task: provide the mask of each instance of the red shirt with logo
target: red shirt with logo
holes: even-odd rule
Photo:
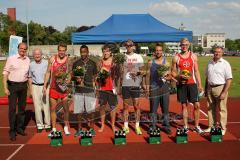
[[[194,61],[192,52],[190,52],[189,56],[187,58],[183,58],[181,54],[179,53],[177,54],[178,58],[177,65],[178,70],[181,74],[181,71],[186,70],[188,70],[191,74],[190,80],[189,78],[186,84],[195,84],[196,82],[194,67]]]

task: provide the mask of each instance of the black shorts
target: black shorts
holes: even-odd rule
[[[197,102],[199,101],[198,92],[197,84],[181,84],[183,85],[178,85],[177,88],[177,98],[179,102],[184,103],[190,102],[192,103]]]
[[[122,95],[123,99],[138,98],[140,97],[140,87],[127,86],[123,86],[122,89]]]
[[[117,100],[117,95],[114,94],[112,90],[105,90],[107,91],[103,90],[105,91],[100,91],[99,94],[99,102],[100,106],[106,105],[108,103],[111,108],[117,107],[116,106],[118,101]]]

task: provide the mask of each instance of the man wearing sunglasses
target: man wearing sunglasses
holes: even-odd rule
[[[140,109],[139,105],[140,89],[140,85],[142,81],[142,75],[144,74],[143,69],[144,65],[142,56],[138,54],[134,53],[134,44],[132,40],[128,40],[125,44],[125,46],[127,50],[126,56],[126,60],[124,63],[123,69],[122,88],[123,107],[124,109],[124,125],[123,130],[127,133],[129,133],[128,121],[129,109],[129,105],[132,104],[135,110],[136,119],[136,123],[135,128],[136,134],[141,135],[142,133],[139,125],[140,119]]]

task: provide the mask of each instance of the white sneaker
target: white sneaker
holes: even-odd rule
[[[56,128],[52,128],[52,130],[48,135],[49,138],[51,138],[54,131],[55,133],[57,131]]]
[[[194,129],[194,131],[198,133],[199,134],[203,134],[205,132],[199,127],[201,126],[196,126]]]
[[[68,126],[64,126],[64,132],[66,136],[70,135],[71,134],[68,129]]]
[[[204,132],[209,133],[210,133],[211,129],[211,127],[210,127],[206,129],[205,128]]]
[[[225,135],[226,131],[226,129],[222,129],[222,135]]]
[[[189,130],[188,126],[184,126],[183,129],[186,134],[187,132],[188,134]]]

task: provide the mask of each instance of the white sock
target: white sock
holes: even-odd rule
[[[139,127],[139,122],[136,122],[135,127]]]
[[[128,122],[124,122],[124,127],[127,128],[128,128]]]

